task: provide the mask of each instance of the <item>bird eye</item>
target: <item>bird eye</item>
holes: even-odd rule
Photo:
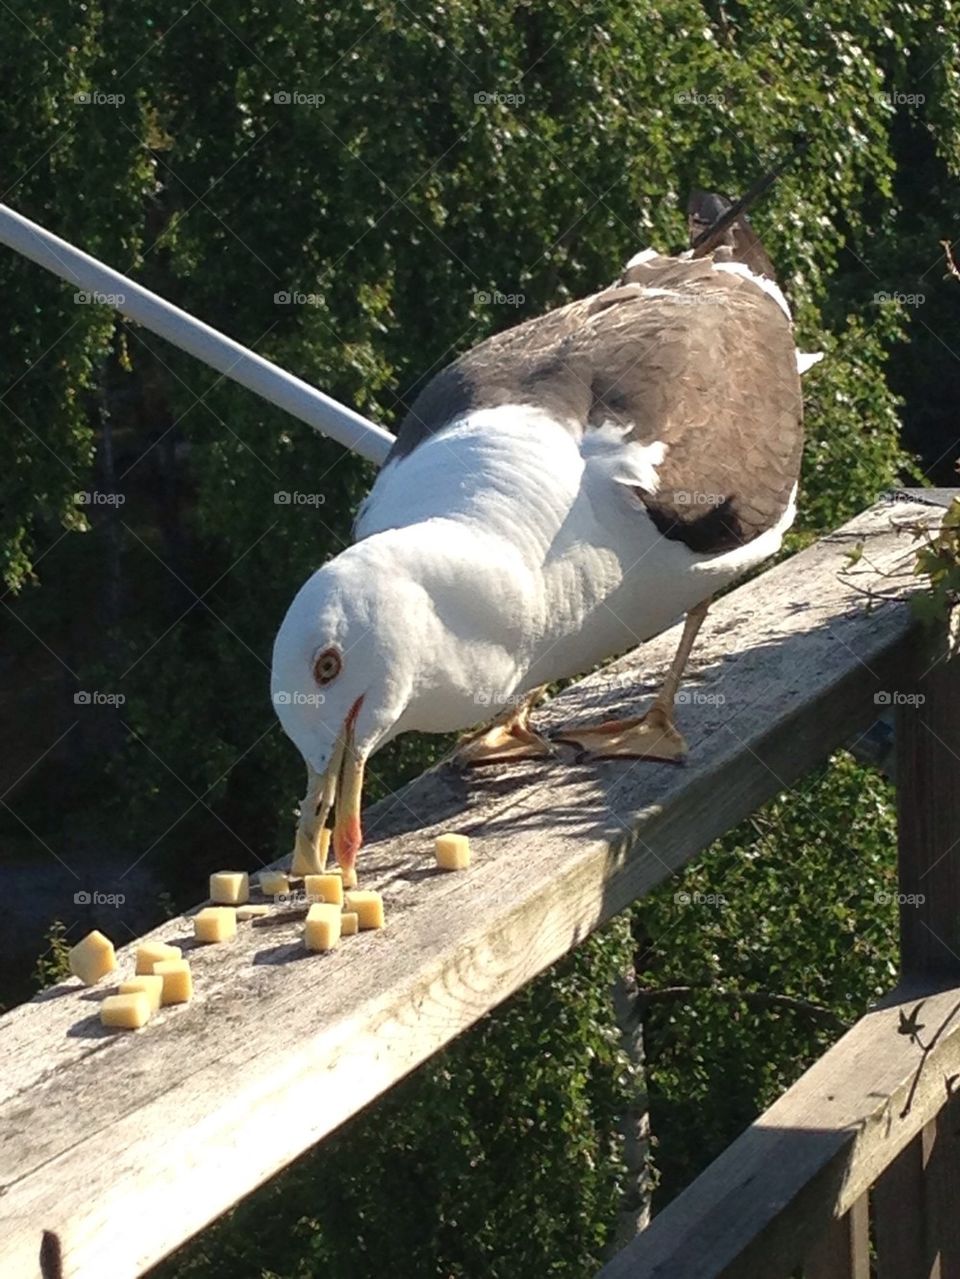
[[[342,664],[340,653],[336,648],[327,648],[319,653],[314,659],[313,672],[316,682],[320,685],[325,685],[329,683],[339,674]]]

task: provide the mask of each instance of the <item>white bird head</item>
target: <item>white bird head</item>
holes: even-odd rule
[[[275,640],[271,681],[272,699],[281,724],[304,758],[308,775],[307,793],[301,808],[298,844],[315,861],[321,833],[332,807],[337,804],[332,844],[338,861],[344,868],[352,868],[361,845],[360,802],[365,763],[370,754],[392,736],[410,697],[416,666],[410,611],[416,608],[415,585],[391,559],[372,554],[362,541],[335,558],[311,576],[291,603]]]

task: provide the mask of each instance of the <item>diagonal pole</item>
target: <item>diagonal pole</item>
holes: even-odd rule
[[[371,462],[381,466],[395,438],[388,431],[165,300],[0,203],[0,242],[67,281],[79,290],[104,300],[127,318],[138,323]]]

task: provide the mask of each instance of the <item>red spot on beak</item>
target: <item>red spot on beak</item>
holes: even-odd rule
[[[334,837],[334,851],[338,864],[345,870],[350,870],[354,868],[359,850],[362,845],[362,833],[360,820],[355,815],[347,818],[342,828],[337,830]]]

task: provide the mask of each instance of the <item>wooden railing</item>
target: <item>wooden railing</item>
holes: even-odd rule
[[[956,1165],[943,1156],[945,1134],[957,1126],[944,1081],[960,1069],[960,1035],[950,1017],[960,996],[953,990],[957,921],[956,858],[943,842],[959,825],[960,788],[950,754],[959,751],[955,666],[941,662],[928,671],[921,630],[902,601],[867,605],[870,595],[912,585],[912,543],[897,525],[939,519],[939,508],[909,498],[879,504],[830,536],[717,602],[707,620],[687,688],[704,693],[681,706],[681,724],[693,750],[686,768],[622,760],[581,767],[566,759],[465,774],[441,764],[370,811],[363,883],[384,891],[390,925],[325,956],[304,957],[294,924],[244,931],[234,944],[192,951],[197,993],[190,1006],[164,1011],[139,1034],[116,1036],[98,1026],[98,991],[64,982],[0,1019],[0,1275],[11,1278],[126,1279],[145,1270],[392,1085],[490,1009],[873,720],[876,694],[903,694],[919,683],[931,696],[901,724],[903,892],[922,881],[929,906],[904,924],[905,988],[865,1018],[605,1270],[610,1279],[632,1276],[786,1275],[805,1262],[807,1279],[865,1274],[866,1190],[876,1183],[877,1250],[929,1249],[928,1219],[940,1242],[953,1223],[945,1198]],[[672,631],[568,690],[541,711],[541,724],[633,711],[650,697],[677,643]],[[475,863],[467,875],[443,876],[432,869],[432,837],[451,827],[471,835]],[[915,1201],[916,1242],[903,1231],[890,1243],[895,1204]],[[925,996],[919,1041],[900,1033],[899,1012]],[[149,934],[151,939],[189,944],[189,920],[181,916]],[[132,946],[119,952],[123,975],[132,969]],[[886,1270],[906,1279],[921,1270]]]

